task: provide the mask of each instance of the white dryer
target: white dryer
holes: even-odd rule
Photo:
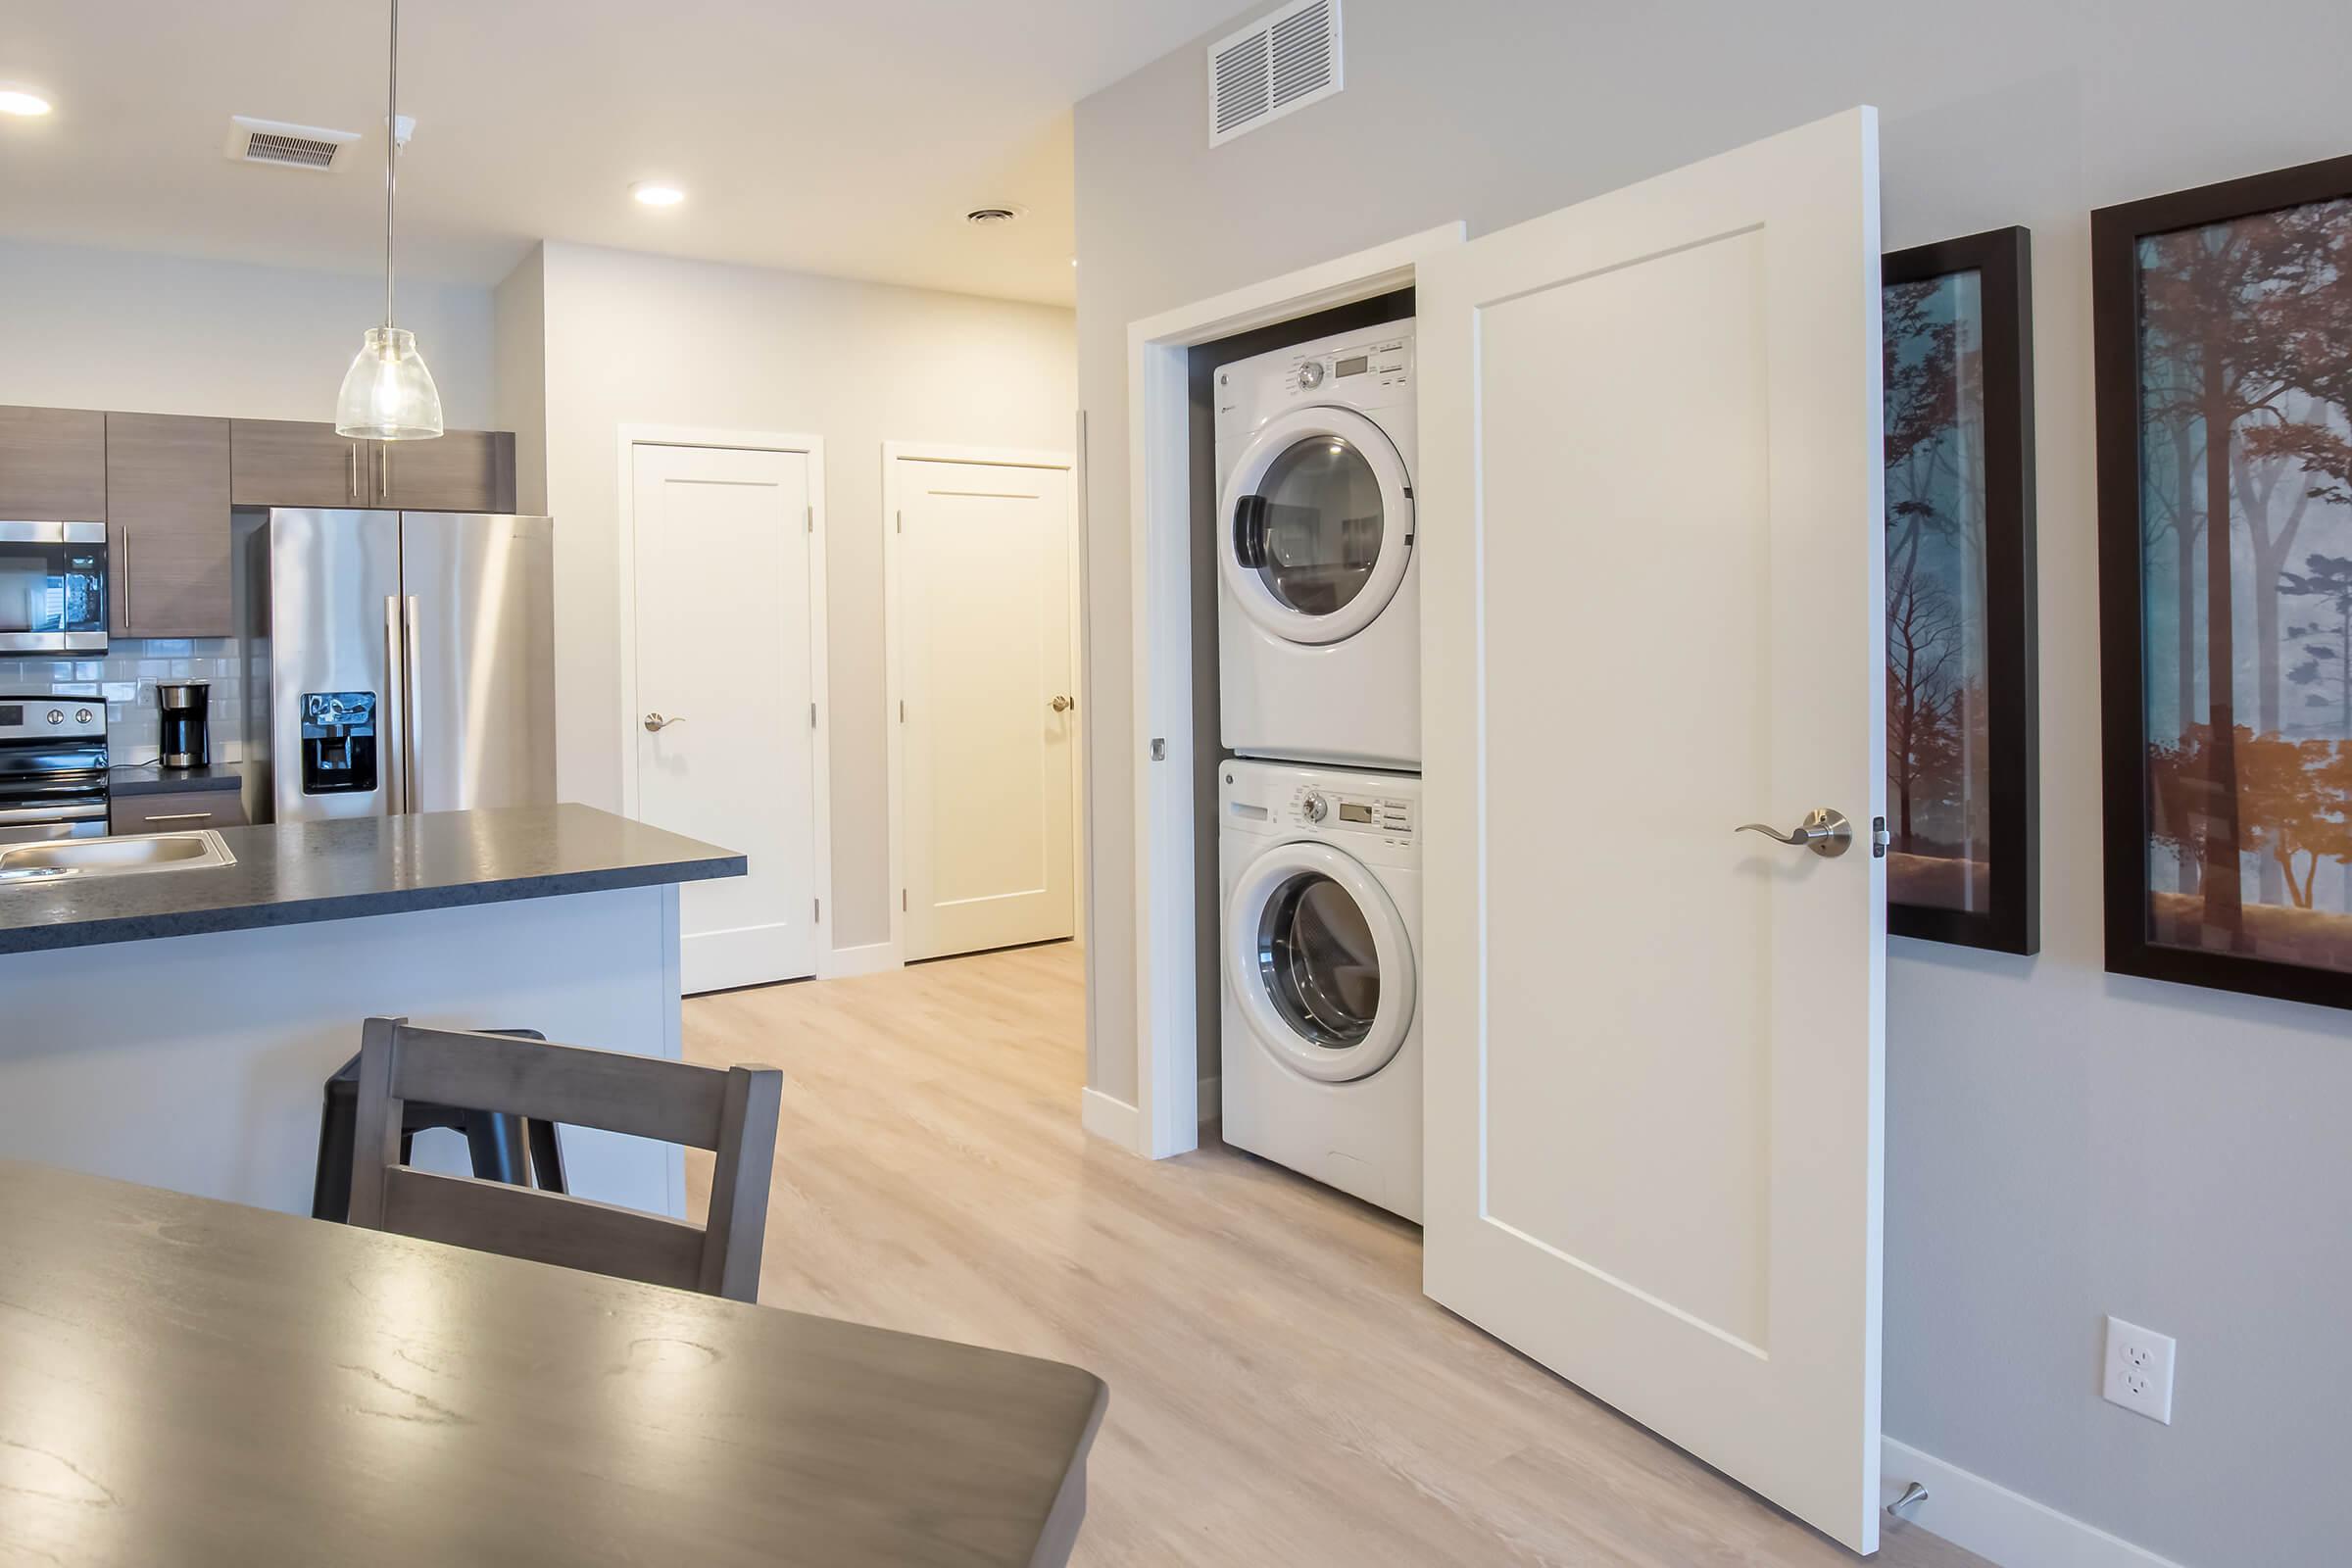
[[[1421,906],[1419,777],[1234,760],[1220,764],[1223,1138],[1237,1146],[1416,1221],[1422,1216],[1422,1052],[1417,991]]]
[[[1419,595],[1412,473],[1416,458],[1412,320],[1406,319],[1312,341],[1219,368],[1213,377],[1220,502],[1218,511],[1221,729],[1225,748],[1242,755],[1412,769],[1420,767]]]

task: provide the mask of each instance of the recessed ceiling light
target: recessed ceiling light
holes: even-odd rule
[[[1016,221],[1026,216],[1028,210],[1020,204],[1007,202],[984,205],[967,211],[964,216],[966,222],[981,227],[999,226]]]
[[[16,85],[0,84],[0,113],[22,117],[37,117],[50,114],[52,106],[48,99],[30,89]]]
[[[640,181],[630,187],[632,196],[641,204],[657,207],[676,206],[685,200],[686,193],[681,187],[662,181]]]

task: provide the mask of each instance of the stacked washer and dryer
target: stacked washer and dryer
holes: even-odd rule
[[[1422,1076],[1417,988],[1420,907],[1419,580],[1415,556],[1413,328],[1409,319],[1304,343],[1219,368],[1214,374],[1221,563],[1219,604],[1222,742],[1232,756],[1220,767],[1223,1135],[1226,1141],[1416,1221],[1421,1218]]]

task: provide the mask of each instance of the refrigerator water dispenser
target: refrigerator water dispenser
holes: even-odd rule
[[[377,787],[376,694],[369,692],[303,693],[300,737],[301,789],[305,795],[373,792]]]

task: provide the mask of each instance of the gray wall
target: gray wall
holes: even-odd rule
[[[2339,1329],[2352,1292],[2352,1017],[2329,1011],[2107,977],[2100,967],[2096,648],[2086,212],[2094,206],[2352,151],[2352,97],[2342,87],[2352,13],[2340,0],[2284,0],[2256,14],[2183,3],[1752,6],[1727,2],[1618,6],[1348,0],[1346,92],[1213,152],[1206,147],[1201,51],[1188,46],[1083,103],[1078,113],[1080,401],[1091,418],[1090,543],[1099,1050],[1092,1085],[1132,1101],[1132,773],[1125,327],[1134,318],[1457,218],[1480,233],[1863,101],[1882,109],[1885,240],[1892,248],[2016,222],[2034,228],[2038,376],[2045,953],[2028,961],[1896,941],[1889,973],[1886,1425],[1889,1435],[2191,1565],[2341,1561],[2352,1386]],[[2163,1428],[2097,1400],[2100,1316],[2110,1311],[2180,1338],[2175,1425]]]

